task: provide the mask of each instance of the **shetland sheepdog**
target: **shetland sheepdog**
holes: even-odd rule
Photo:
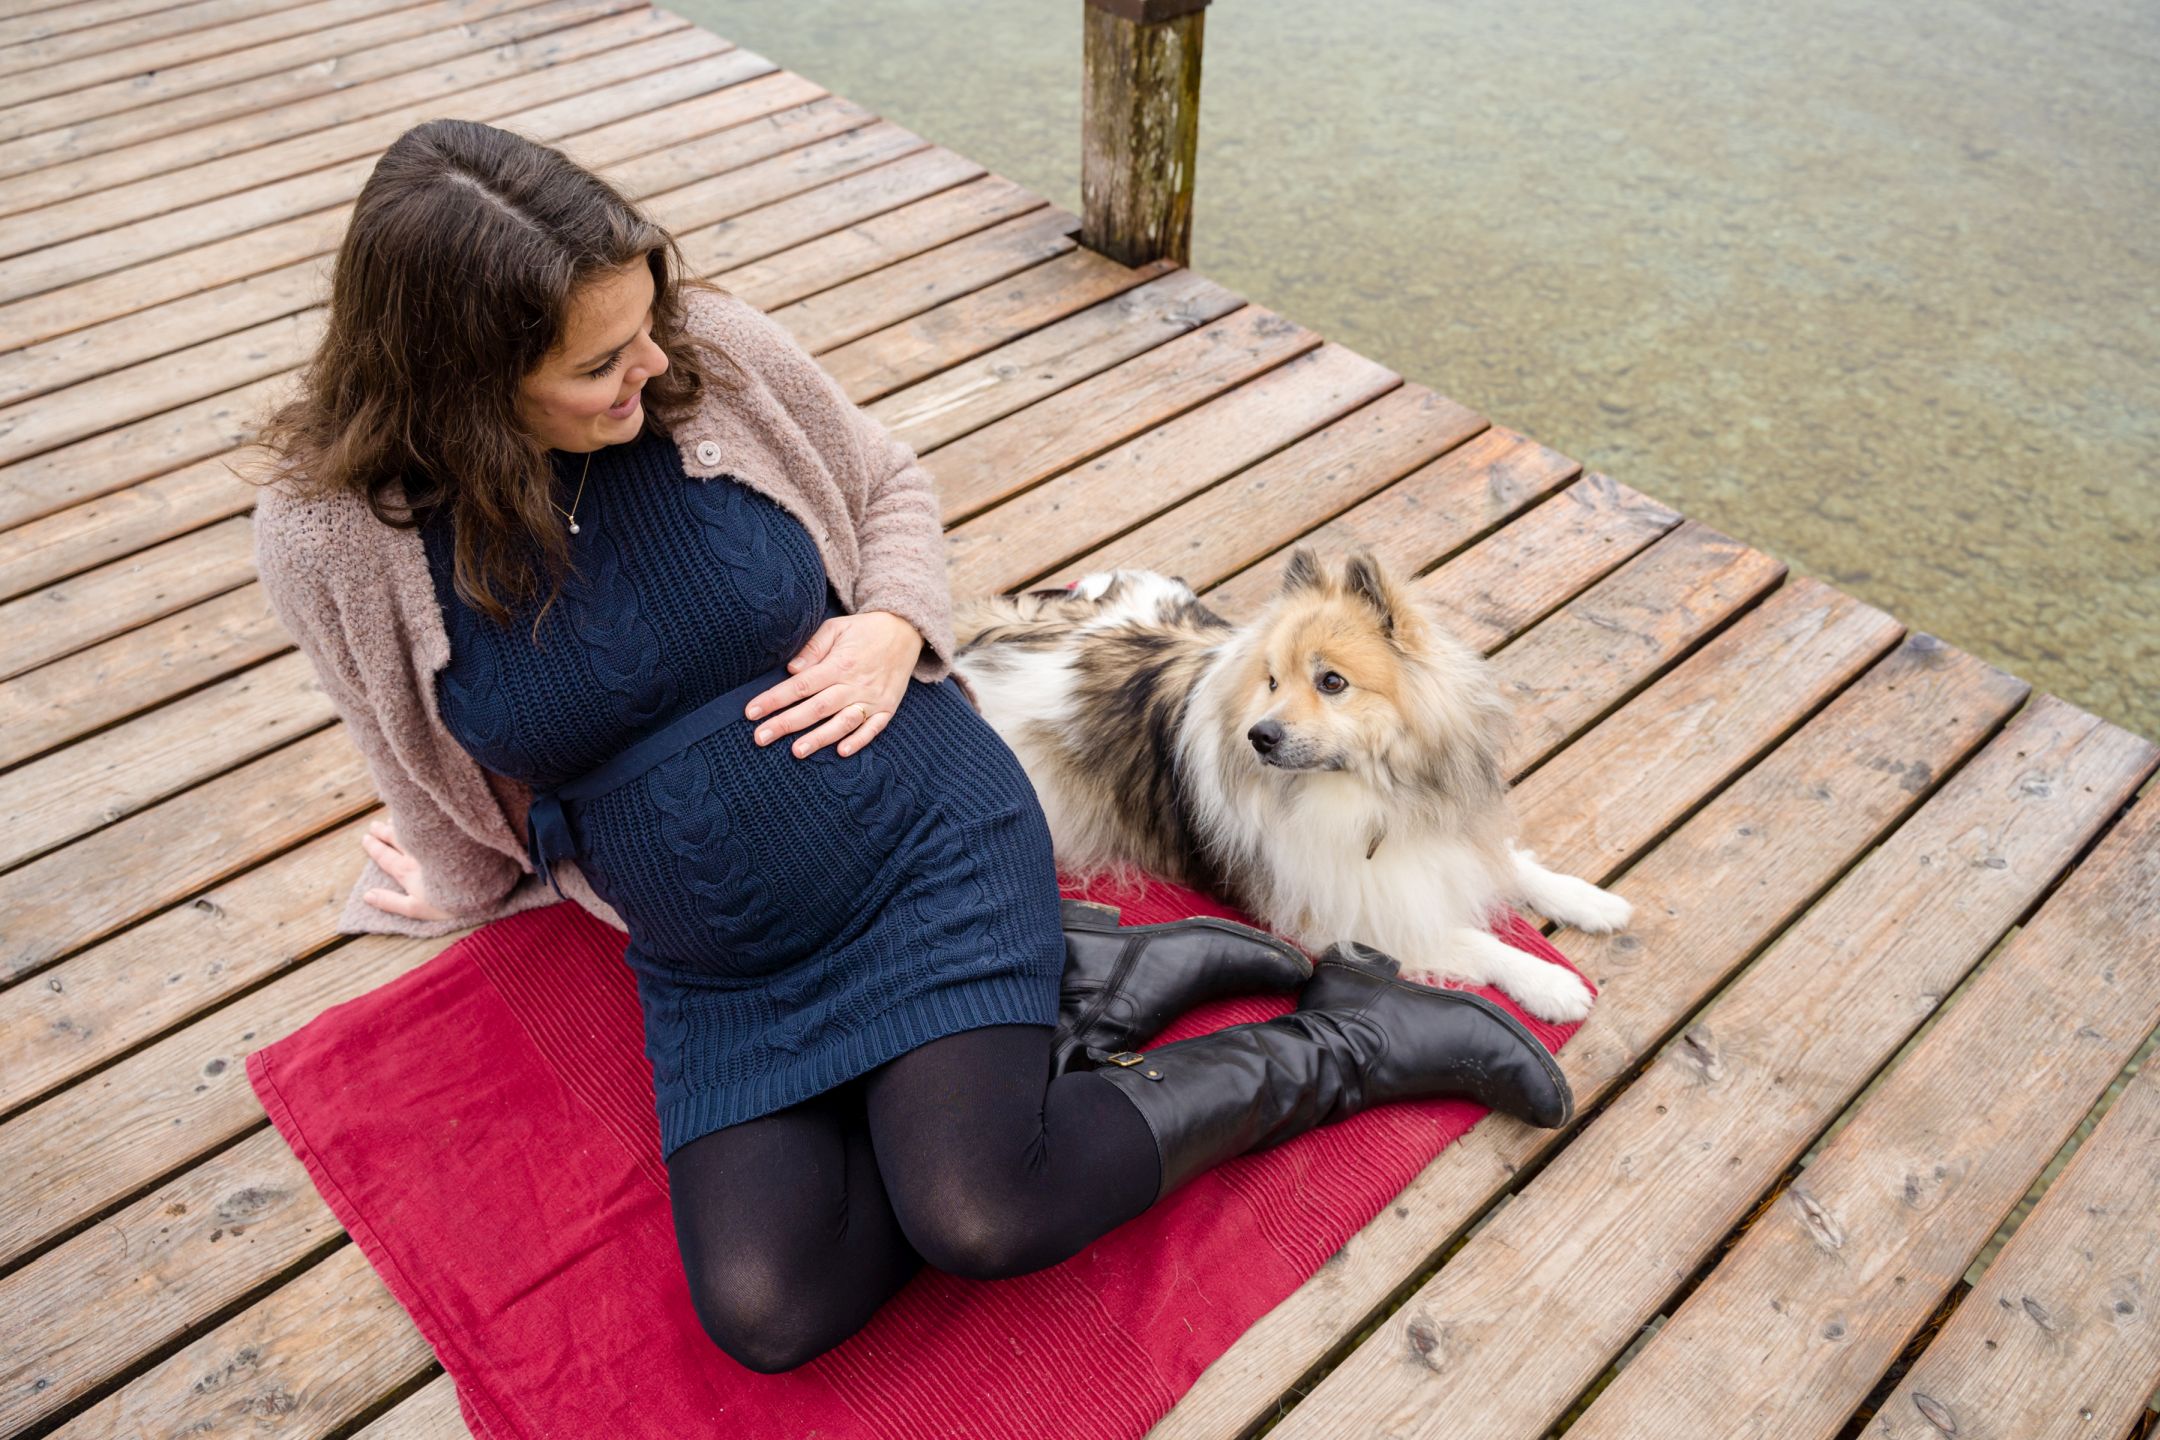
[[[956,607],[960,669],[989,721],[1019,757],[1043,804],[1060,866],[1075,874],[1143,871],[1216,894],[1311,951],[1353,939],[1397,957],[1408,975],[1496,985],[1533,1015],[1556,1022],[1583,1018],[1593,995],[1576,975],[1500,941],[1488,928],[1497,908],[1512,900],[1582,931],[1609,932],[1629,922],[1629,902],[1584,880],[1549,871],[1516,843],[1501,758],[1510,713],[1487,660],[1449,631],[1431,608],[1361,552],[1330,570],[1308,546],[1290,555],[1278,595],[1252,623],[1235,626],[1207,608],[1181,580],[1129,569],[1086,576],[1073,587],[964,601]]]

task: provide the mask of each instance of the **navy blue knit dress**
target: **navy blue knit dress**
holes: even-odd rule
[[[626,923],[654,1074],[664,1155],[702,1134],[802,1101],[939,1036],[994,1023],[1054,1024],[1063,947],[1050,833],[1017,758],[950,681],[913,680],[885,729],[848,758],[831,745],[800,759],[789,735],[759,748],[740,704],[772,682],[826,616],[841,613],[811,536],[780,503],[728,477],[688,478],[672,439],[651,433],[593,453],[570,547],[576,571],[532,638],[532,606],[499,627],[455,595],[448,513],[428,518],[421,532],[452,650],[436,689],[447,729],[484,767],[547,791],[596,769],[641,737],[733,690],[733,719],[620,787],[569,807],[584,875]],[[554,451],[560,500],[568,505],[587,457]]]

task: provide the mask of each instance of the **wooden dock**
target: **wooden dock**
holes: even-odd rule
[[[1604,994],[1562,1059],[1584,1106],[1565,1135],[1485,1122],[1207,1373],[1155,1433],[1186,1440],[1243,1435],[1516,1437],[2144,1437],[2160,1359],[2160,1066],[2134,1080],[1976,1284],[1967,1269],[2160,1022],[2160,795],[2139,801],[2156,749],[1894,620],[1183,268],[1119,265],[1077,245],[1073,215],[671,13],[627,0],[5,0],[0,5],[0,1357],[0,1435],[460,1436],[450,1384],[268,1124],[243,1076],[243,1055],[436,953],[440,945],[333,933],[373,799],[366,770],[252,581],[247,489],[222,463],[317,340],[327,271],[352,199],[382,148],[418,120],[457,114],[543,138],[615,180],[679,236],[694,268],[775,314],[861,402],[922,453],[944,496],[955,590],[1014,587],[1119,563],[1181,573],[1233,615],[1253,609],[1293,540],[1368,544],[1422,586],[1499,665],[1520,718],[1510,762],[1528,835],[1552,865],[1618,884],[1640,921],[1617,938],[1555,937]]]

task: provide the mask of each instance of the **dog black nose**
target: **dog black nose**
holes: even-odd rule
[[[1264,755],[1269,753],[1281,743],[1285,734],[1280,723],[1271,719],[1256,722],[1248,731],[1248,739],[1257,751]]]

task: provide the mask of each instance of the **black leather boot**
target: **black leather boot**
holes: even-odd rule
[[[1053,1040],[1052,1075],[1085,1067],[1151,1039],[1177,1016],[1204,1002],[1237,995],[1297,989],[1313,975],[1313,964],[1296,947],[1256,929],[1213,917],[1195,917],[1171,922],[1120,927],[1115,907],[1064,899],[1060,913],[1066,941],[1066,965],[1060,987],[1059,1021]]]
[[[1516,1018],[1481,996],[1400,980],[1395,961],[1363,947],[1333,947],[1319,960],[1294,1012],[1268,1021],[1236,1026],[1116,1059],[1094,1072],[1121,1090],[1142,1114],[1155,1136],[1163,1173],[1157,1199],[1226,1159],[1273,1146],[1307,1131],[1391,1100],[1448,1097],[1467,1098],[1541,1128],[1562,1128],[1573,1119],[1573,1096],[1564,1075],[1541,1043]]]

